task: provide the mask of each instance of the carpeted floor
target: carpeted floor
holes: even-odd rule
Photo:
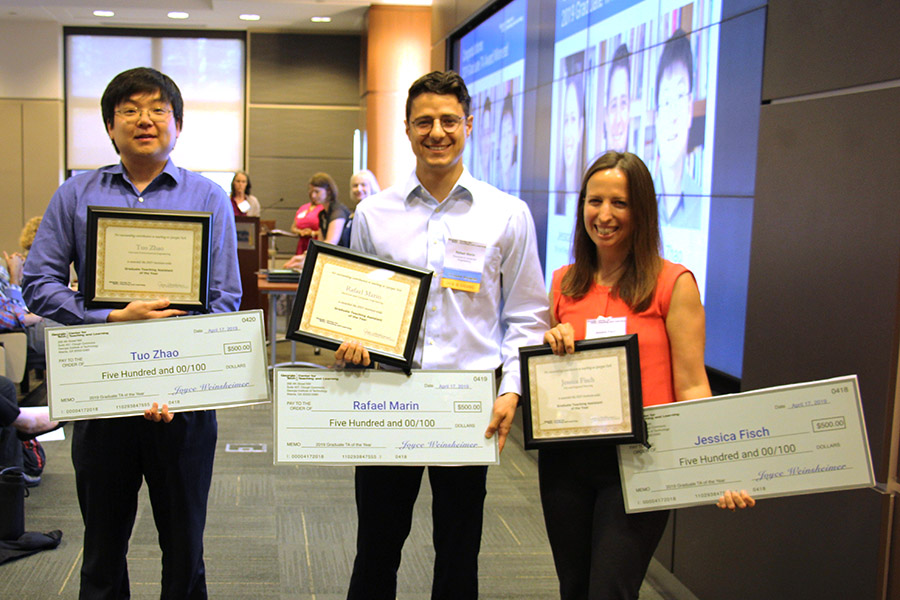
[[[337,600],[345,596],[355,545],[355,515],[352,467],[273,466],[272,454],[272,409],[267,404],[218,411],[219,435],[205,539],[209,596],[218,599],[264,599]],[[504,450],[500,466],[490,468],[479,576],[482,599],[549,599],[558,597],[556,579],[540,508],[535,457],[514,438]],[[82,528],[70,458],[70,440],[44,443],[48,460],[42,483],[26,500],[26,530],[35,531],[63,530],[64,536],[59,548],[0,566],[0,598],[24,599],[77,598],[81,557]],[[423,481],[411,534],[405,546],[398,587],[399,600],[429,599],[432,562],[429,485]],[[148,498],[143,491],[128,557],[132,598],[159,598],[160,556]],[[655,562],[642,589],[641,600],[696,600],[662,567]],[[310,348],[297,345],[297,359],[328,364],[333,353],[327,351],[316,357]],[[289,357],[289,344],[279,344],[279,359]],[[65,428],[68,439],[71,426]]]

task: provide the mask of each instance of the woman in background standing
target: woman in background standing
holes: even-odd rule
[[[321,239],[319,224],[319,215],[324,207],[324,203],[328,191],[323,187],[314,186],[311,179],[308,185],[308,202],[300,206],[296,213],[290,230],[300,236],[298,242],[295,254],[299,255],[305,253],[311,239]]]
[[[251,195],[251,183],[247,174],[239,171],[235,175],[231,184],[231,192],[230,196],[233,209],[235,215],[255,216],[256,217],[260,216],[260,206],[256,197]]]
[[[337,245],[340,239],[346,221],[351,212],[338,199],[338,188],[334,180],[330,175],[321,172],[313,175],[310,181],[310,189],[317,188],[320,194],[324,192],[323,210],[318,214],[320,239],[327,243]]]

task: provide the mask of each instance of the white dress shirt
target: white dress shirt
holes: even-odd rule
[[[465,168],[450,194],[440,203],[421,185],[414,172],[406,181],[367,198],[358,205],[352,231],[351,248],[397,262],[434,271],[414,358],[414,368],[435,369],[491,370],[503,365],[499,393],[521,392],[518,352],[520,346],[542,343],[544,333],[549,327],[548,301],[538,255],[534,223],[527,205],[522,201],[474,178]],[[475,293],[441,287],[446,245],[450,239],[477,243],[486,246],[483,274],[479,291]]]

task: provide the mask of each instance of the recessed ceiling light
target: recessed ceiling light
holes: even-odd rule
[[[111,17],[116,16],[114,12],[110,10],[94,10],[93,15],[97,17]]]
[[[261,17],[257,14],[242,14],[238,17],[242,20],[249,21],[259,21]]]
[[[172,11],[167,14],[168,17],[174,19],[185,19],[189,18],[189,13],[185,12],[176,11]]]
[[[311,22],[318,23],[330,23],[332,19],[329,17],[325,16],[321,16],[317,17],[315,16],[310,18]]]

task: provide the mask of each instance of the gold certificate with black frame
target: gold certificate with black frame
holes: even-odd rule
[[[373,360],[410,371],[433,272],[381,259],[374,256],[313,240],[308,248],[286,338],[336,350],[343,341],[354,340],[361,342]]]
[[[86,281],[80,283],[87,308],[120,308],[135,300],[152,300],[166,297],[170,302],[170,308],[198,312],[209,312],[209,268],[212,212],[136,209],[96,206],[87,206]]]
[[[520,347],[520,361],[525,445],[526,449],[579,445],[642,443],[646,442],[646,430],[644,426],[638,343],[636,334],[622,336],[576,341],[574,353],[561,356],[553,354],[548,344]]]

